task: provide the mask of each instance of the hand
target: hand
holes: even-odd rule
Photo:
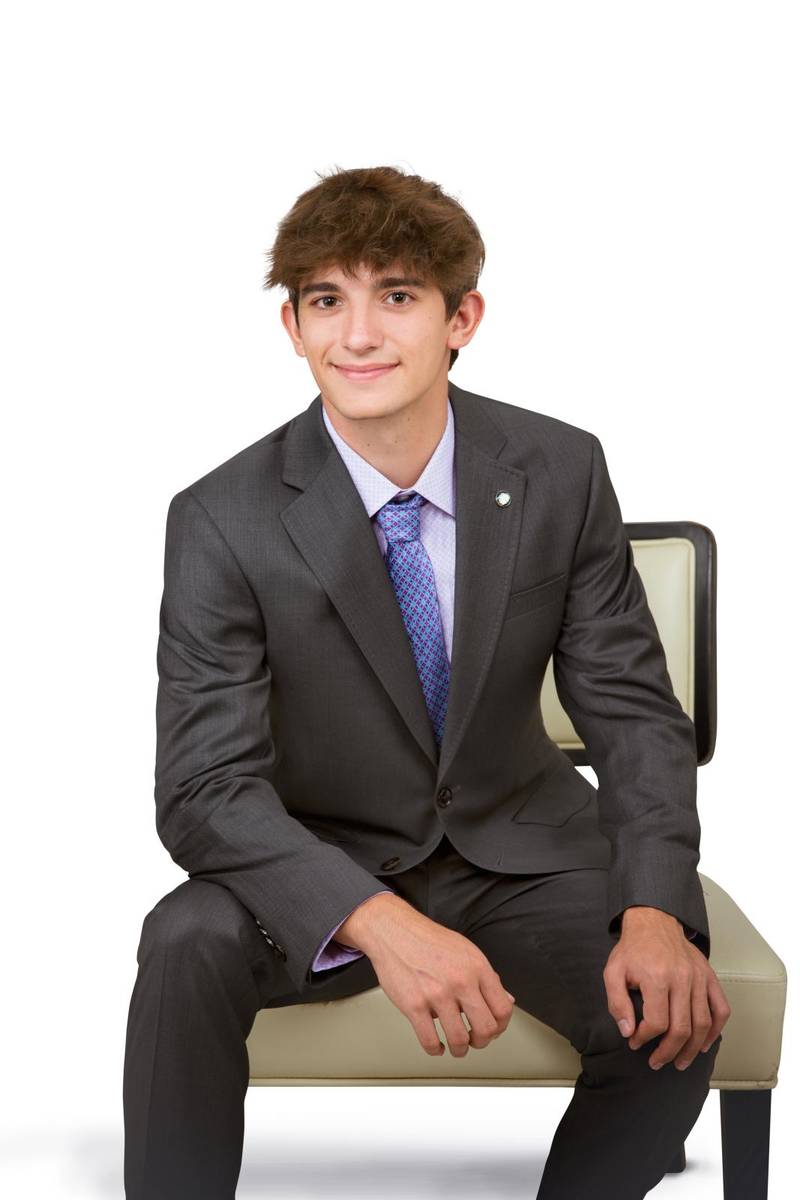
[[[385,994],[411,1022],[422,1048],[430,1055],[444,1054],[445,1046],[439,1039],[433,1017],[439,1018],[453,1057],[465,1057],[469,1047],[483,1048],[507,1029],[513,1010],[514,998],[505,988],[481,950],[464,936],[433,921],[398,896],[382,893],[361,904],[336,933],[336,941],[362,950],[369,957]],[[462,1013],[468,1018],[470,1029],[465,1025]]]
[[[655,1070],[676,1058],[676,1069],[685,1069],[693,1060],[699,1050],[706,1052],[714,1042],[730,1016],[731,1010],[718,979],[705,956],[684,934],[681,923],[669,913],[646,906],[634,906],[623,912],[621,937],[610,954],[603,972],[610,1014],[619,1022],[628,1022],[621,1030],[634,1050],[660,1033],[667,1033],[649,1058],[649,1065]],[[635,1013],[628,986],[640,989],[643,999],[643,1019],[635,1030]]]

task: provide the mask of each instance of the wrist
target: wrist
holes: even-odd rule
[[[376,922],[383,914],[388,906],[407,903],[393,893],[383,892],[377,893],[361,903],[340,926],[332,940],[347,948],[357,949],[366,953],[373,940],[371,935],[375,932]]]
[[[639,905],[626,908],[623,912],[621,922],[621,929],[639,924],[671,922],[682,929],[682,924],[677,918],[663,910],[650,906]]]

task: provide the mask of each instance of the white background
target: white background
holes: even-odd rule
[[[143,915],[185,877],[159,842],[154,828],[155,658],[166,508],[173,493],[305,408],[318,390],[278,320],[283,293],[263,291],[264,253],[294,199],[331,168],[389,164],[440,182],[476,219],[487,247],[484,321],[450,376],[464,388],[560,417],[600,436],[626,521],[689,519],[709,525],[718,542],[718,736],[713,761],[698,772],[703,870],[728,891],[785,962],[791,980],[779,1084],[772,1094],[771,1200],[790,1196],[796,1159],[796,1038],[796,788],[790,769],[798,726],[796,633],[798,328],[798,6],[788,3],[735,3],[365,4],[25,2],[2,7],[2,219],[4,672],[2,1095],[2,1188],[16,1198],[122,1196],[122,1067],[126,1018]],[[533,1197],[553,1133],[570,1095],[561,1089],[354,1089],[250,1089],[240,1196]],[[718,1102],[713,1090],[687,1143],[691,1169],[655,1189],[685,1199],[722,1196]]]

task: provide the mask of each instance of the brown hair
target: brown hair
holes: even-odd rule
[[[438,287],[444,296],[446,322],[455,314],[465,293],[476,287],[485,259],[485,247],[476,224],[462,206],[435,183],[387,165],[346,170],[337,167],[326,177],[315,171],[321,182],[301,194],[281,222],[272,249],[266,253],[271,265],[264,282],[265,290],[279,285],[287,288],[297,322],[300,284],[325,265],[338,265],[345,274],[353,276],[362,263],[375,274],[398,262],[411,273]],[[449,368],[458,357],[458,349],[451,349]]]

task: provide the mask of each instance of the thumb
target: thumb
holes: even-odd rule
[[[629,1037],[633,1034],[635,1027],[635,1012],[630,994],[624,981],[624,976],[616,976],[609,979],[607,983],[608,1007],[610,1013],[614,1018],[623,1037]]]

